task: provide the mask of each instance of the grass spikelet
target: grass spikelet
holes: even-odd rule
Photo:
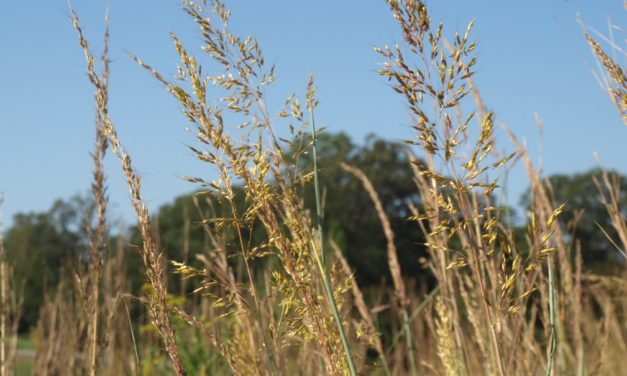
[[[435,307],[438,317],[436,321],[436,330],[438,349],[437,354],[444,367],[446,375],[450,376],[459,375],[461,371],[454,339],[452,333],[452,318],[446,307],[442,302],[441,298],[437,298]]]
[[[563,186],[536,168],[528,151],[506,130],[514,150],[502,150],[499,112],[490,110],[473,81],[480,50],[472,39],[474,20],[457,32],[433,18],[424,0],[385,0],[401,34],[398,44],[373,48],[382,61],[377,72],[399,96],[409,112],[412,135],[404,146],[376,142],[359,147],[344,136],[333,138],[317,127],[318,99],[312,74],[302,88],[276,104],[275,67],[269,64],[255,36],[234,33],[230,12],[222,0],[180,1],[181,9],[197,29],[198,50],[173,32],[169,35],[176,58],[169,76],[131,53],[131,59],[171,95],[189,124],[191,155],[206,167],[201,176],[182,176],[198,190],[151,215],[142,196],[142,181],[109,116],[109,18],[106,14],[102,56],[93,55],[76,13],[70,8],[70,19],[77,34],[95,99],[95,143],[92,150],[91,196],[77,203],[78,233],[69,257],[59,261],[59,279],[45,285],[37,326],[30,335],[36,346],[32,371],[36,374],[78,374],[111,376],[121,374],[347,375],[376,374],[506,375],[619,374],[627,347],[625,320],[627,287],[621,255],[627,258],[624,177],[601,169],[594,180],[598,194],[578,199],[563,198]],[[25,239],[30,231],[37,237],[59,223],[53,210],[41,228],[34,217],[31,230],[7,235],[8,253],[0,227],[0,376],[16,373],[17,335],[22,303],[9,256],[26,254],[33,247]],[[107,184],[104,162],[107,152],[119,161],[137,221],[132,238],[141,241],[134,258],[127,258],[126,226],[109,235]],[[599,64],[599,80],[624,119],[626,115],[625,72],[614,56],[621,50],[613,40],[584,25],[584,36]],[[518,160],[525,166],[530,186],[523,218],[517,218],[507,204],[507,176]],[[588,265],[590,240],[581,236],[592,213],[600,234],[610,262]],[[597,200],[601,210],[578,210],[579,201]],[[364,174],[372,165],[384,169],[377,177]],[[408,163],[392,172],[387,163]],[[360,207],[342,206],[355,197]],[[133,275],[138,264],[145,276]]]

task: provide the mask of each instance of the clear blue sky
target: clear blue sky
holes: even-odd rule
[[[577,12],[590,24],[607,33],[608,17],[624,28],[627,14],[621,0],[543,0],[525,1],[463,0],[428,0],[434,19],[444,21],[450,36],[456,30],[464,30],[469,20],[476,18],[474,40],[478,42],[479,60],[476,81],[488,106],[496,112],[499,123],[506,123],[521,139],[525,139],[537,159],[540,144],[533,112],[544,118],[543,163],[545,173],[582,171],[597,164],[592,153],[598,151],[605,166],[627,173],[627,129],[591,74],[592,59],[576,22]],[[68,18],[66,0],[39,0],[31,1],[2,1],[0,7],[0,189],[5,195],[5,223],[18,211],[45,211],[54,199],[88,191],[91,177],[90,153],[94,139],[92,90],[84,73],[85,63]],[[402,101],[375,72],[379,59],[372,51],[372,46],[391,44],[401,39],[384,0],[350,0],[282,1],[226,1],[233,12],[232,28],[241,33],[255,33],[268,61],[277,63],[278,80],[273,90],[281,98],[296,90],[302,92],[309,70],[316,76],[321,102],[318,118],[333,132],[345,131],[360,142],[369,131],[394,141],[413,137]],[[135,53],[167,75],[175,74],[176,58],[167,35],[171,30],[182,36],[190,49],[198,51],[196,28],[180,10],[177,0],[111,0],[112,115],[121,137],[141,173],[145,198],[152,209],[195,187],[179,179],[180,175],[211,176],[213,172],[194,160],[185,145],[194,141],[183,129],[186,124],[176,104],[160,86],[125,55],[125,50]],[[103,27],[104,1],[77,0],[73,1],[88,36],[99,50]],[[126,188],[115,159],[107,161],[111,212],[133,221]],[[520,168],[511,178],[510,195],[517,197],[528,186]]]

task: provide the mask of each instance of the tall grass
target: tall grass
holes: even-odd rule
[[[152,317],[152,321],[164,342],[165,348],[177,373],[181,376],[184,372],[175,339],[175,335],[168,308],[167,297],[162,260],[162,253],[158,248],[149,213],[141,195],[141,181],[133,166],[130,157],[124,149],[109,116],[108,105],[108,93],[109,63],[107,55],[108,41],[108,27],[105,33],[104,50],[102,56],[102,74],[98,75],[95,66],[94,57],[89,49],[89,45],[81,30],[78,17],[75,12],[71,9],[71,18],[87,63],[87,74],[95,90],[95,96],[97,111],[97,148],[94,154],[95,166],[94,192],[98,206],[98,234],[91,244],[91,250],[95,259],[90,261],[90,265],[100,263],[98,253],[99,244],[102,240],[102,233],[104,225],[104,217],[99,216],[104,214],[104,197],[101,172],[102,160],[107,143],[111,146],[113,152],[119,159],[131,196],[131,203],[136,214],[143,242],[140,253],[144,266],[146,276],[152,288],[144,300]],[[91,313],[96,322],[92,322],[91,336],[95,342],[96,334],[97,316],[95,311]],[[90,275],[97,276],[99,266],[94,266]],[[90,364],[91,372],[96,372],[93,368],[94,364]],[[95,300],[98,296],[90,296]],[[93,292],[98,291],[96,286]]]
[[[4,244],[3,221],[2,212],[4,197],[0,193],[0,376],[12,375],[16,367],[18,327],[22,312],[23,286],[14,278],[12,267],[7,260]]]
[[[95,206],[84,221],[88,236],[88,264],[75,267],[73,277],[50,291],[42,308],[36,336],[39,343],[35,370],[41,374],[231,374],[244,375],[323,374],[445,374],[449,375],[620,374],[626,346],[627,286],[623,277],[600,276],[586,272],[576,240],[568,240],[571,230],[559,218],[567,207],[553,199],[552,187],[542,179],[522,145],[510,134],[511,154],[498,154],[494,114],[487,110],[472,80],[477,62],[471,24],[461,33],[450,34],[442,23],[434,23],[424,2],[413,0],[386,1],[403,35],[402,44],[374,49],[383,61],[377,73],[387,80],[410,111],[415,138],[406,142],[421,206],[407,203],[410,219],[424,235],[428,257],[423,264],[437,285],[431,292],[403,276],[390,220],[369,177],[354,166],[344,165],[346,173],[360,181],[372,201],[386,239],[391,287],[365,288],[357,284],[350,264],[323,226],[323,196],[324,166],[318,167],[314,110],[318,105],[312,78],[301,96],[289,95],[275,117],[266,100],[266,92],[273,89],[275,67],[266,65],[260,45],[253,36],[239,36],[229,29],[230,13],[221,1],[182,2],[182,8],[198,28],[204,54],[196,58],[175,34],[170,35],[179,59],[176,77],[168,78],[135,55],[130,56],[170,93],[193,128],[197,143],[189,148],[218,178],[187,177],[199,190],[193,201],[206,239],[198,260],[164,260],[156,226],[141,196],[141,180],[110,119],[108,100],[108,25],[99,70],[75,12],[70,15],[87,63],[87,74],[96,94],[96,136],[92,190]],[[115,248],[108,239],[106,184],[103,160],[108,149],[121,161],[142,242],[138,250],[146,280],[144,295],[133,300],[123,270],[129,257],[123,240]],[[524,163],[532,187],[527,230],[517,234],[506,211],[499,206],[498,187],[515,161]],[[624,209],[619,207],[620,190],[609,173],[596,183],[619,238],[613,242],[623,255],[627,242]],[[588,33],[586,39],[618,85],[611,94],[620,105],[624,76],[618,64],[610,64]],[[166,273],[176,273],[194,292],[176,296],[166,288]],[[142,302],[148,322],[131,322],[126,302]],[[307,211],[302,194],[313,179],[317,212]],[[313,152],[313,169],[301,164],[301,156]],[[476,99],[477,111],[469,111],[469,94]],[[253,243],[252,232],[263,233],[263,242]],[[290,141],[278,137],[290,128]],[[224,96],[215,100],[213,86]]]

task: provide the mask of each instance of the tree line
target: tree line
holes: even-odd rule
[[[371,200],[360,182],[341,168],[342,162],[358,167],[368,176],[379,195],[394,232],[403,274],[418,287],[431,284],[430,272],[421,265],[421,260],[426,254],[422,233],[414,222],[409,221],[409,204],[420,207],[420,198],[417,192],[406,147],[403,143],[388,141],[371,135],[361,144],[354,143],[347,134],[322,134],[318,145],[324,201],[324,219],[328,237],[344,252],[360,286],[373,286],[391,283],[386,257],[386,240]],[[80,196],[68,199],[58,199],[46,212],[20,213],[14,216],[13,225],[6,231],[5,244],[8,259],[14,268],[15,280],[24,282],[22,331],[27,331],[37,322],[38,312],[46,293],[54,288],[65,275],[87,260],[86,228],[94,211],[94,203]],[[549,176],[545,181],[556,202],[564,202],[568,208],[560,218],[571,231],[567,240],[576,239],[582,250],[585,267],[598,273],[611,274],[622,268],[614,243],[607,239],[616,235],[600,199],[594,181],[603,171],[595,169],[572,175],[561,174]],[[168,260],[192,263],[210,247],[201,220],[219,216],[223,208],[220,202],[209,196],[195,192],[177,197],[170,203],[162,206],[155,215],[159,244]],[[136,226],[128,226],[120,231],[111,231],[109,245],[104,252],[118,253],[121,247],[138,247],[141,242]],[[134,294],[138,292],[144,282],[136,252],[129,252],[124,272]],[[186,294],[190,288],[179,276],[169,273],[169,291]],[[520,235],[517,241],[523,244],[526,225],[525,214],[518,212],[516,221],[511,222]],[[302,194],[307,208],[313,209],[315,205],[312,184],[302,184]],[[621,208],[627,208],[627,177],[619,176]],[[245,236],[253,243],[265,238],[260,226]],[[529,206],[529,193],[520,199],[520,212]],[[312,163],[311,156],[303,155],[300,161],[306,166]],[[515,216],[514,208],[503,208],[502,215]],[[243,199],[243,188],[238,188],[234,194]],[[233,264],[236,269],[238,261],[234,259]],[[253,267],[264,268],[259,263]]]

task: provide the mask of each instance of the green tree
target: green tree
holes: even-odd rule
[[[69,201],[57,200],[47,212],[39,213],[18,214],[14,216],[13,226],[8,230],[5,240],[5,247],[7,251],[7,257],[14,267],[16,282],[25,284],[23,314],[21,329],[25,330],[36,323],[40,307],[46,289],[52,289],[58,283],[62,269],[69,268],[85,248],[84,239],[84,232],[81,222],[81,215],[85,202],[76,196]]]
[[[365,286],[390,281],[386,251],[386,241],[372,202],[360,182],[340,168],[340,161],[360,168],[369,177],[378,193],[396,236],[396,244],[403,274],[420,279],[426,275],[419,265],[418,259],[425,254],[423,238],[417,225],[407,220],[409,214],[408,203],[420,204],[404,144],[386,141],[369,135],[363,145],[354,144],[346,134],[321,134],[319,141],[319,153],[324,201],[324,212],[327,234],[338,243],[345,252],[349,262],[355,270],[359,283]],[[26,285],[23,330],[35,324],[45,291],[56,286],[63,270],[69,271],[86,256],[86,238],[84,221],[94,209],[88,199],[74,197],[69,200],[57,200],[47,212],[39,213],[17,214],[6,238],[7,255],[14,266],[18,281],[23,280]],[[190,194],[178,197],[158,210],[156,216],[159,244],[168,260],[185,261],[199,266],[196,256],[207,252],[211,248],[201,221],[212,216],[230,217],[230,210],[208,195],[198,196],[197,205]],[[125,263],[126,274],[131,286],[131,293],[137,294],[145,281],[138,254],[130,250]],[[305,207],[313,213],[315,206],[312,184],[305,184],[303,192]],[[243,234],[253,245],[261,243],[266,237],[261,226],[254,226],[253,232]],[[128,228],[130,248],[141,246],[141,240],[135,227]],[[182,284],[181,277],[168,273],[170,291],[178,292]],[[301,157],[300,165],[306,172],[312,169],[311,155],[306,154]],[[241,187],[234,187],[239,209],[244,208],[244,194]],[[226,233],[226,247],[238,247],[234,234]],[[232,262],[236,273],[241,272],[240,260],[233,257]],[[254,262],[254,268],[263,268],[264,260]],[[192,282],[187,282],[186,290],[194,288]],[[110,237],[110,244],[117,243],[115,237]]]

